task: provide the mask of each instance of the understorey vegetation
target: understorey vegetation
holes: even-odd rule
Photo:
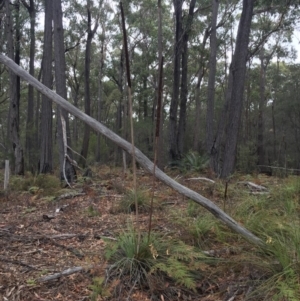
[[[92,168],[93,178],[80,177],[72,190],[58,185],[54,176],[41,176],[12,177],[8,192],[2,191],[0,205],[1,222],[0,234],[2,243],[0,249],[1,283],[0,294],[8,299],[19,296],[20,300],[39,298],[63,300],[157,300],[200,300],[278,300],[299,300],[300,261],[299,201],[300,183],[296,176],[272,177],[260,174],[254,175],[234,175],[227,184],[220,179],[208,178],[209,173],[200,174],[191,171],[183,173],[172,169],[170,175],[191,188],[209,198],[263,241],[264,247],[255,246],[231,230],[198,204],[183,197],[157,181],[153,189],[151,177],[138,169],[137,176],[139,220],[136,219],[132,187],[132,175],[129,170],[123,178],[121,170],[104,166],[100,168]],[[149,214],[152,192],[154,193],[152,225],[149,232]],[[227,186],[226,199],[224,193]]]

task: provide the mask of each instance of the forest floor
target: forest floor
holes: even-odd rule
[[[0,201],[0,300],[40,301],[45,300],[68,300],[72,301],[95,300],[161,300],[222,300],[231,301],[244,300],[260,281],[266,276],[267,272],[254,264],[244,255],[257,252],[257,248],[229,230],[225,239],[214,239],[220,234],[212,224],[205,235],[197,235],[189,229],[190,222],[196,219],[192,211],[198,212],[188,200],[170,188],[157,181],[154,183],[152,176],[138,170],[138,186],[148,193],[149,199],[154,184],[154,206],[152,230],[182,239],[186,243],[197,247],[221,261],[212,265],[203,264],[194,290],[189,290],[167,278],[163,284],[166,290],[161,289],[158,293],[151,293],[149,289],[139,289],[123,283],[122,293],[116,293],[116,284],[113,280],[105,287],[98,288],[98,293],[91,297],[95,287],[93,280],[105,278],[107,273],[107,262],[104,256],[105,249],[110,241],[114,242],[120,233],[128,229],[128,224],[137,225],[135,214],[121,211],[119,205],[125,193],[132,189],[132,173],[123,177],[120,170],[100,166],[91,179],[78,181],[74,189],[64,189],[55,192],[57,197],[50,197],[32,183],[23,192],[12,190],[6,194],[2,193]],[[227,201],[224,203],[225,184],[220,181],[213,184],[207,181],[188,179],[196,175],[179,175],[176,180],[205,196],[227,211],[237,206],[235,201],[241,193],[228,189]],[[141,209],[138,219],[138,228],[148,232],[149,220],[149,211]],[[267,185],[274,182],[270,177],[264,177],[259,184]],[[227,228],[212,217],[213,221],[220,224],[219,229]],[[175,177],[180,173],[172,171],[171,176]],[[53,279],[42,278],[56,274]],[[229,184],[229,188],[235,185],[234,180]]]

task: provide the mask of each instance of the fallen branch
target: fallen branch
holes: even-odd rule
[[[262,191],[266,191],[269,190],[265,187],[260,185],[258,185],[252,182],[246,181],[242,181],[237,183],[238,184],[242,184],[246,185],[251,189],[253,189],[261,191],[264,190]]]
[[[63,276],[66,276],[83,271],[84,270],[88,270],[92,268],[93,266],[84,267],[80,266],[79,267],[75,267],[69,268],[61,272],[46,276],[41,277],[36,280],[38,282],[45,282],[57,279]]]
[[[87,194],[80,192],[72,192],[70,193],[66,193],[57,197],[56,199],[55,197],[55,201],[60,201],[58,200],[73,198],[79,196],[83,196]]]
[[[0,53],[0,61],[9,68],[16,74],[25,80],[39,91],[71,114],[80,119],[92,128],[114,142],[118,146],[125,150],[130,154],[135,156],[136,161],[145,169],[153,175],[154,165],[140,150],[135,147],[133,148],[131,143],[122,138],[99,122],[86,114],[74,106],[66,100],[45,86],[18,65],[13,60]],[[259,238],[242,226],[238,224],[235,220],[228,215],[210,200],[190,189],[178,183],[168,176],[158,168],[155,168],[155,176],[164,183],[183,195],[204,207],[209,211],[217,218],[221,220],[232,230],[240,234],[246,239],[256,245],[265,246],[265,243]]]
[[[186,180],[194,180],[207,181],[211,183],[215,183],[216,182],[208,178],[203,177],[199,177],[197,178],[189,178]]]

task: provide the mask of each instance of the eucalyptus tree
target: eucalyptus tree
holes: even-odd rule
[[[181,72],[180,95],[180,106],[178,126],[177,135],[177,147],[179,158],[183,157],[184,145],[184,141],[186,126],[186,111],[188,96],[188,61],[189,57],[188,52],[188,44],[191,32],[191,30],[194,18],[196,0],[191,0],[189,7],[188,14],[183,28],[182,39],[182,43],[181,66]]]
[[[62,5],[61,0],[53,0],[52,5],[53,10],[54,42],[54,51],[55,55],[54,59],[55,67],[55,85],[57,94],[67,99],[66,78],[66,69],[65,52],[64,39],[63,20]],[[61,179],[67,178],[68,182],[73,182],[76,177],[76,173],[72,160],[73,155],[70,149],[71,145],[70,140],[70,133],[69,126],[68,113],[63,109],[58,106],[57,109],[57,125],[58,141],[59,153],[60,173]]]
[[[243,0],[243,7],[238,29],[235,49],[230,68],[230,71],[227,94],[229,99],[228,118],[228,128],[225,147],[224,151],[223,164],[221,175],[223,178],[228,176],[233,172],[236,161],[236,155],[238,136],[239,129],[241,118],[243,99],[244,86],[246,71],[246,66],[251,25],[253,14],[255,0]]]
[[[34,128],[34,90],[32,86],[28,84],[28,91],[27,110],[26,133],[26,140],[25,145],[27,164],[32,167],[35,165],[35,161],[34,156],[36,152],[35,138],[36,132]],[[35,39],[36,11],[34,0],[29,0],[29,4],[26,0],[21,0],[22,4],[24,5],[28,12],[30,20],[30,40],[29,63],[29,71],[30,75],[34,76],[35,72]]]
[[[53,117],[52,114],[52,103],[43,93],[42,98],[41,112],[42,120],[40,128],[41,145],[40,156],[40,164],[39,173],[51,173],[53,170],[53,155],[52,122]],[[52,3],[49,1],[45,1],[44,24],[44,39],[43,48],[42,71],[42,82],[46,87],[51,88],[53,83],[52,60],[53,57],[52,52],[53,48],[52,33],[52,26],[53,14]]]
[[[177,121],[178,107],[180,92],[180,69],[182,46],[182,12],[183,0],[174,0],[173,3],[174,7],[175,25],[174,50],[174,56],[173,79],[172,98],[170,106],[169,117],[169,160],[172,161],[179,159],[177,140]]]
[[[210,47],[209,70],[208,84],[207,91],[208,89],[207,102],[206,127],[206,149],[208,154],[209,154],[213,144],[213,128],[214,112],[215,90],[216,63],[217,55],[217,23],[219,4],[219,0],[212,0],[212,13],[211,24]]]
[[[24,163],[23,150],[20,139],[20,123],[19,113],[20,99],[20,80],[13,72],[9,71],[9,95],[10,101],[8,121],[8,132],[9,138],[11,142],[14,159],[14,173],[19,175],[24,174]],[[4,0],[5,5],[6,21],[6,30],[7,52],[8,57],[13,60],[17,59],[19,62],[18,49],[15,53],[14,41],[14,37],[16,37],[14,30],[14,23],[12,13],[13,6],[11,6],[9,0]]]
[[[90,0],[88,0],[86,10],[87,8],[87,33],[85,53],[84,81],[85,92],[84,94],[85,112],[87,115],[91,115],[91,103],[90,82],[90,77],[91,57],[91,53],[92,41],[98,28],[99,24],[99,13],[96,17],[94,26],[92,29],[92,4]],[[90,127],[87,125],[85,125],[83,138],[81,151],[81,155],[79,161],[80,164],[84,166],[86,165],[86,159],[88,154],[90,135]],[[100,1],[98,9],[101,9],[102,3],[104,1]]]

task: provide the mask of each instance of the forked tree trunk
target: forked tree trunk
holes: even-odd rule
[[[153,163],[139,150],[136,148],[133,149],[131,144],[97,121],[75,107],[70,103],[46,87],[24,70],[15,64],[13,61],[1,54],[0,55],[0,61],[33,86],[71,114],[83,121],[96,131],[102,134],[111,140],[120,147],[132,155],[134,150],[135,157],[138,163],[149,172],[153,174],[154,167]],[[163,182],[188,198],[191,199],[205,208],[213,214],[217,218],[224,222],[232,230],[240,234],[246,239],[256,245],[264,247],[265,243],[259,238],[242,226],[237,223],[237,222],[224,212],[210,200],[195,192],[190,189],[185,187],[172,179],[164,173],[159,168],[155,168],[155,176]]]

